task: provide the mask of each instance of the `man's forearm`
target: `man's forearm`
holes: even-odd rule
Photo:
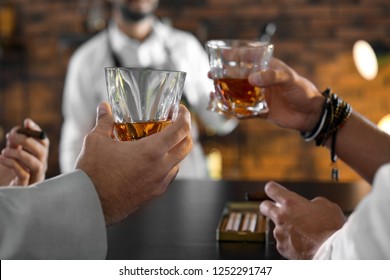
[[[335,149],[337,156],[345,162],[367,181],[371,183],[375,174],[379,167],[388,162],[390,162],[390,136],[377,128],[377,126],[361,115],[355,112],[353,112],[351,117],[344,126],[338,131],[336,141]],[[330,146],[330,138],[325,145],[329,148]]]

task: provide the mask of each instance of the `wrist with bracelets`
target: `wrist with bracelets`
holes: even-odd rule
[[[314,140],[317,146],[324,146],[328,139],[331,138],[331,145],[330,150],[332,166],[332,179],[338,182],[338,170],[336,165],[337,157],[335,153],[335,149],[337,132],[342,128],[351,115],[352,111],[351,105],[339,98],[335,93],[331,93],[331,89],[327,89],[321,94],[326,98],[323,105],[320,119],[315,127],[312,132],[305,133],[301,133],[304,140],[308,142]]]

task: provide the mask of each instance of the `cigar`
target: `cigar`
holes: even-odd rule
[[[245,195],[245,199],[249,201],[261,201],[269,199],[265,192],[261,191],[256,191],[254,192],[247,192]]]
[[[244,218],[243,223],[241,229],[241,231],[248,231],[250,218],[251,214],[250,212],[246,212],[245,214],[244,212]]]
[[[235,213],[233,212],[234,213],[230,213],[228,219],[227,224],[225,230],[228,231],[233,230],[233,228],[235,217]]]
[[[257,224],[256,229],[256,231],[262,233],[266,232],[266,219],[263,215],[259,215]]]
[[[31,137],[33,138],[42,140],[46,138],[46,133],[43,131],[31,130],[33,129],[26,128],[22,127],[24,128],[19,128],[17,131],[17,133],[23,134],[27,136],[27,137]]]
[[[233,212],[229,214],[228,223],[227,221],[226,229],[224,230],[229,231],[238,231],[240,226],[242,217],[242,213],[237,212]]]
[[[258,217],[256,213],[251,213],[249,227],[248,226],[248,231],[253,232],[255,232],[256,227],[257,223]]]
[[[239,231],[239,227],[241,223],[242,215],[242,213],[236,212],[235,215],[235,219],[233,225],[233,231]]]

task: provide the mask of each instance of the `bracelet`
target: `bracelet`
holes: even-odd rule
[[[323,128],[326,118],[328,114],[328,107],[329,99],[326,98],[323,104],[321,114],[320,120],[317,123],[314,129],[310,132],[305,132],[307,133],[301,132],[301,135],[306,142],[309,142],[315,139],[319,134]]]
[[[348,120],[352,113],[352,108],[350,104],[344,101],[340,98],[328,88],[321,94],[325,96],[325,101],[322,109],[320,121],[316,125],[312,132],[308,133],[301,133],[304,140],[308,142],[314,140],[317,146],[324,146],[328,139],[331,138],[330,153],[331,160],[332,166],[331,176],[332,180],[338,181],[339,177],[339,172],[337,166],[337,156],[335,152],[337,133],[344,125]]]
[[[329,95],[330,91],[326,91],[322,94],[326,94],[325,97],[330,100],[329,103],[329,112],[328,116],[325,121],[325,124],[322,131],[319,133],[315,139],[317,146],[324,146],[327,140],[335,133],[345,125],[346,121],[351,117],[352,109],[351,105],[344,101],[340,98],[334,93]]]

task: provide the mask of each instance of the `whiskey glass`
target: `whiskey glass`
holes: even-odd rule
[[[268,107],[264,95],[264,89],[251,85],[248,80],[248,76],[252,73],[267,69],[272,56],[274,47],[272,44],[263,42],[256,40],[244,40],[234,39],[232,40],[211,40],[206,42],[206,49],[209,58],[211,78],[214,80],[215,92],[210,95],[209,110],[239,118],[245,118],[260,115],[268,112]]]
[[[114,118],[114,123],[113,136],[120,141],[130,141],[139,139],[155,133],[161,130],[174,121],[178,114],[180,102],[186,77],[186,73],[181,71],[159,70],[149,68],[105,67],[105,74],[108,98]]]

